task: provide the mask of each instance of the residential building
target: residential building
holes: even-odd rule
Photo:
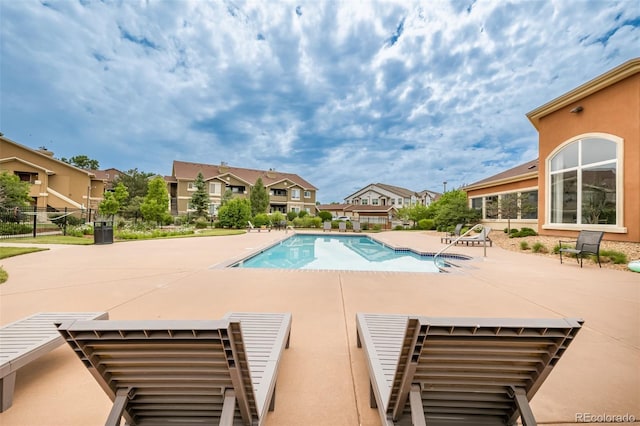
[[[17,175],[21,180],[30,183],[29,195],[33,198],[32,204],[40,209],[61,210],[66,208],[73,209],[95,209],[102,200],[106,182],[94,172],[81,169],[54,158],[54,153],[43,148],[36,150],[27,147],[0,135],[0,171],[5,171]]]
[[[487,204],[499,203],[502,198],[517,193],[524,194],[529,201],[537,201],[537,210],[534,222],[540,235],[576,236],[581,229],[605,231],[605,239],[621,241],[640,242],[640,58],[635,58],[566,93],[526,114],[539,133],[539,159],[465,187],[472,207],[483,208],[484,221],[490,223],[501,222],[505,218],[492,216],[491,209],[486,209]]]
[[[366,186],[345,198],[345,203],[354,205],[391,206],[397,208],[408,207],[418,204],[428,205],[441,195],[433,191],[424,190],[419,193],[408,189],[381,183],[373,183]]]
[[[296,174],[280,172],[273,169],[267,170],[258,170],[228,166],[225,162],[218,165],[196,163],[180,161],[173,161],[172,176],[165,177],[171,200],[171,213],[175,215],[188,213],[191,209],[190,204],[193,193],[196,189],[195,180],[199,173],[203,175],[210,200],[210,214],[215,216],[226,191],[230,191],[234,197],[249,198],[251,190],[260,177],[270,197],[269,212],[274,212],[278,211],[284,213],[306,211],[314,215],[316,211],[315,207],[317,188]]]

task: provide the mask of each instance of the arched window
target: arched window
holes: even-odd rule
[[[548,197],[549,224],[573,224],[588,228],[591,225],[604,226],[602,225],[622,226],[618,222],[620,215],[619,197],[621,181],[619,177],[619,142],[600,136],[591,136],[575,140],[565,145],[548,159],[547,167],[550,186]]]

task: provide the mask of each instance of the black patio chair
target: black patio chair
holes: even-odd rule
[[[581,230],[576,241],[560,241],[560,247],[559,251],[561,264],[562,262],[562,254],[565,253],[574,254],[576,257],[576,261],[579,262],[581,269],[582,267],[582,259],[589,255],[595,255],[599,266],[601,269],[600,257],[599,259],[600,244],[604,234],[604,232],[598,231],[593,231]],[[562,243],[572,243],[575,242],[575,248],[563,248]]]

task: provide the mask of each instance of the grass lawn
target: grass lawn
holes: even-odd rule
[[[49,236],[40,236],[35,238],[31,237],[23,238],[15,238],[3,240],[3,243],[22,243],[45,244],[60,244],[83,245],[89,245],[94,243],[93,237],[89,238],[68,236],[56,235]]]

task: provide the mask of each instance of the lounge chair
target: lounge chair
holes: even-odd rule
[[[456,244],[460,244],[465,243],[467,246],[471,244],[472,245],[478,244],[483,246],[485,239],[492,247],[492,240],[488,237],[491,231],[491,227],[483,226],[481,232],[473,236],[468,237],[464,237],[457,239]],[[454,241],[456,237],[452,237]]]
[[[46,313],[39,313],[6,325],[0,328],[0,394],[1,398],[0,413],[12,406],[17,370],[25,365],[46,354],[64,343],[64,339],[60,335],[56,328],[56,323],[73,319],[108,319],[108,313],[102,312],[50,312]]]
[[[339,224],[339,232],[346,232],[347,228],[346,227],[346,222],[340,221]]]
[[[353,232],[361,232],[360,222],[359,221],[355,221],[353,222],[352,223],[352,228]]]
[[[601,265],[599,255],[600,246],[604,233],[600,231],[590,231],[582,230],[579,234],[577,240],[567,241],[559,241],[559,247],[560,261],[562,264],[562,253],[568,253],[576,256],[576,261],[579,261],[581,269],[582,267],[582,259],[591,254],[596,256],[597,262],[601,269]],[[575,248],[563,248],[562,243],[575,243]]]
[[[372,408],[378,408],[383,426],[402,425],[513,425],[519,416],[524,426],[536,425],[529,402],[581,328],[582,321],[574,319],[500,319],[478,318],[439,318],[357,313],[357,345],[364,348],[370,379],[370,402]]]
[[[260,232],[262,228],[260,227],[256,227],[249,221],[247,221],[247,232],[256,231]],[[267,229],[269,233],[271,230],[270,226],[269,228],[264,228]]]
[[[260,425],[264,423],[267,409],[274,410],[276,376],[283,349],[288,346],[292,316],[288,313],[232,313],[219,320],[91,321],[74,321],[61,324],[58,330],[114,403],[105,425],[119,425],[123,416],[129,425],[181,424]]]
[[[460,223],[458,224],[457,224],[453,232],[447,232],[446,236],[441,238],[441,243],[449,243],[454,239],[460,236],[462,228],[464,224]]]
[[[323,232],[330,231],[332,230],[332,223],[329,221],[325,221],[323,224]]]

